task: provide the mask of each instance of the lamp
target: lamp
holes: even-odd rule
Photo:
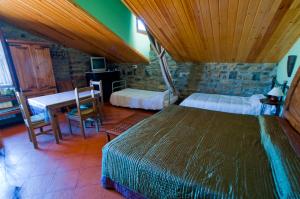
[[[278,98],[284,96],[283,92],[282,92],[281,88],[277,87],[275,87],[270,91],[268,93],[269,97],[270,95],[270,100],[275,102],[278,101]]]

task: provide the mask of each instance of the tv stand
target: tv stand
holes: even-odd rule
[[[112,82],[115,81],[119,81],[120,79],[120,71],[106,71],[102,72],[86,72],[86,78],[88,86],[89,84],[89,80],[98,81],[102,80],[103,92],[103,97],[105,102],[108,102],[110,98],[110,96],[112,92]]]

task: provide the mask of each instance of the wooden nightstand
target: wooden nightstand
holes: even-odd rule
[[[282,101],[272,101],[268,98],[263,98],[265,99],[260,99],[260,101],[262,104],[261,109],[261,113],[259,114],[263,115],[267,106],[268,105],[272,105],[276,107],[276,111],[275,115],[278,116],[279,116],[280,112],[280,110],[281,106],[285,103]]]

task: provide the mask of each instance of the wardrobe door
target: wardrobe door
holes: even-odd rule
[[[35,76],[35,72],[33,64],[31,57],[30,48],[28,45],[16,44],[11,44],[9,47],[10,49],[16,71],[18,77],[20,88],[25,92],[31,91],[36,89],[37,88],[37,84]]]
[[[31,50],[33,61],[35,73],[35,77],[37,81],[37,85],[39,89],[49,89],[56,88],[56,84],[55,82],[53,70],[49,48],[47,46],[35,45],[31,45]]]

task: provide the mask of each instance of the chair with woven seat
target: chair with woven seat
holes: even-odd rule
[[[39,148],[38,147],[38,145],[36,137],[37,136],[44,134],[48,134],[52,131],[55,137],[56,143],[59,143],[59,139],[57,134],[55,130],[54,132],[53,129],[44,130],[43,128],[47,126],[51,126],[50,122],[47,121],[46,122],[44,113],[39,114],[31,116],[29,112],[28,106],[25,98],[22,93],[16,92],[16,95],[19,105],[23,118],[25,124],[27,128],[29,139],[33,144],[35,149]],[[35,129],[39,129],[39,132],[37,133],[36,134]]]
[[[90,87],[94,87],[95,90],[95,86],[97,91],[99,91],[99,97],[101,106],[102,106],[104,102],[103,99],[103,94],[102,81],[100,80],[101,81],[96,81],[90,80]],[[98,87],[98,90],[97,89]]]
[[[100,80],[101,81],[96,81],[90,80],[90,87],[94,87],[94,89],[95,89],[99,92],[98,96],[100,108],[99,111],[100,109],[100,117],[101,115],[100,119],[101,125],[103,120],[104,114],[102,109],[104,104],[103,93],[102,81]]]
[[[72,130],[71,121],[74,121],[79,122],[82,136],[86,139],[85,130],[85,121],[88,120],[92,120],[95,122],[95,126],[98,133],[99,131],[100,116],[99,107],[99,102],[95,95],[93,87],[87,87],[85,88],[75,88],[75,97],[76,101],[77,109],[73,109],[73,110],[67,113],[67,115],[69,126],[70,132],[72,135]],[[90,96],[88,96],[84,98],[80,98],[80,94],[84,92],[90,92]]]

